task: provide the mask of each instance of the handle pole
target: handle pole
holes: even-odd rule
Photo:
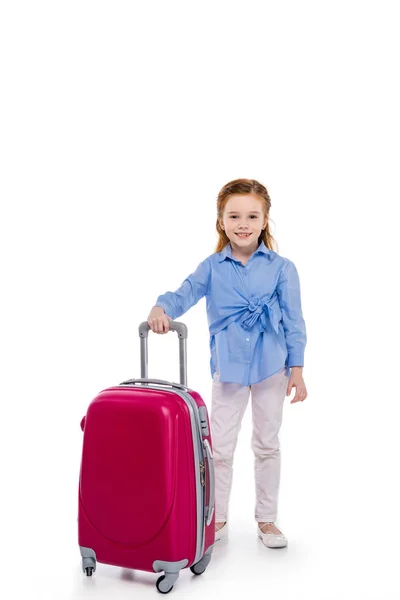
[[[187,327],[184,323],[176,321],[171,321],[169,324],[169,331],[176,331],[179,339],[179,353],[180,375],[180,383],[187,386],[187,335],[188,337]],[[140,324],[139,329],[139,335],[141,339],[141,378],[148,379],[148,334],[150,330],[149,324],[145,321]]]
[[[145,337],[141,337],[140,341],[141,349],[141,378],[148,378],[148,338],[146,335]]]

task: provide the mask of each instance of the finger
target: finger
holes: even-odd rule
[[[296,387],[296,392],[294,397],[291,402],[292,403],[293,403],[297,402],[301,400],[301,389],[294,385],[295,389]]]
[[[296,395],[300,401],[304,401],[304,400],[307,396],[306,390],[303,387]]]

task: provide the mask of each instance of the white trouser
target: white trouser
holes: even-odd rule
[[[255,489],[256,493],[255,518],[257,522],[275,522],[277,515],[277,507],[280,477],[280,449],[278,435],[281,426],[284,400],[286,395],[288,380],[285,367],[278,372],[256,384],[245,386],[235,383],[219,382],[219,372],[215,373],[212,385],[212,403],[210,420],[215,473],[215,513],[217,522],[227,521],[230,495],[232,485],[233,459],[241,424],[248,402],[250,390],[252,398],[252,417],[253,429],[251,447],[254,453]]]

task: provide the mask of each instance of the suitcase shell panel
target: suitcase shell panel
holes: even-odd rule
[[[148,386],[116,386],[102,391],[90,404],[85,421],[79,492],[79,545],[93,549],[99,562],[153,572],[154,560],[177,561],[188,559],[188,567],[200,559],[206,549],[214,543],[214,516],[209,526],[205,526],[205,486],[201,484],[199,462],[204,458],[201,448],[201,441],[207,438],[211,447],[211,437],[202,435],[196,408],[205,405],[200,395],[191,390],[178,392],[169,388],[156,388]]]

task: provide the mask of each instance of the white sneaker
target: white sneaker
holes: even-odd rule
[[[269,532],[265,533],[261,530],[257,523],[257,527],[258,537],[263,541],[264,545],[270,548],[275,548],[286,547],[288,543],[287,539],[283,533],[278,534]]]
[[[221,540],[219,539],[227,538],[228,536],[228,526],[226,521],[224,525],[217,531],[215,531],[215,542]]]

